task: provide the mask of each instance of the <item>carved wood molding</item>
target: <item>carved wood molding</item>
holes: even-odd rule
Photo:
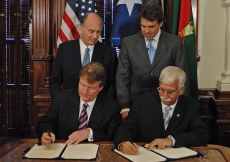
[[[230,0],[221,0],[222,6],[225,7],[230,7]]]
[[[32,30],[33,30],[32,35],[32,56],[37,57],[41,57],[48,53],[49,51],[49,41],[50,39],[49,34],[49,30],[50,22],[49,24],[50,6],[50,0],[37,0],[32,2],[34,3],[32,4],[33,8],[33,12]]]

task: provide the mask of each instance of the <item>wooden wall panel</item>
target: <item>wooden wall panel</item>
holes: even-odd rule
[[[33,79],[33,100],[31,104],[32,105],[31,116],[31,136],[35,136],[36,125],[38,121],[38,115],[40,112],[40,107],[43,113],[44,106],[40,103],[44,103],[46,110],[51,103],[51,100],[49,92],[49,77],[54,59],[56,44],[57,37],[58,33],[61,23],[62,17],[65,7],[66,1],[64,0],[33,0],[32,7],[32,47],[31,56],[33,71],[32,69]]]
[[[57,39],[58,35],[62,20],[62,17],[65,9],[66,1],[67,0],[53,0],[55,4],[51,6],[52,21],[51,28],[52,29],[51,32],[52,39],[51,40],[52,50],[52,54],[56,55],[56,51],[55,51]]]

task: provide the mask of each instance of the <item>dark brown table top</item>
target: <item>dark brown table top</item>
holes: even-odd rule
[[[23,156],[22,153],[25,149],[29,147],[33,147],[37,142],[37,139],[23,139],[21,140],[14,141],[6,144],[1,147],[0,148],[0,162],[11,162],[15,161],[20,162],[20,161],[25,162],[35,161],[37,162],[54,161],[56,160],[52,160],[30,159],[22,159]],[[198,157],[194,157],[178,160],[176,161],[181,162],[181,161],[192,162],[223,162],[225,161],[230,162],[230,148],[222,146],[216,145],[207,145],[209,146],[200,147],[196,147],[192,148],[192,149],[200,152],[207,157],[200,159]],[[113,143],[111,142],[94,142],[100,144],[100,146],[96,161],[97,162],[127,162],[128,160],[112,151],[111,151],[114,147]],[[58,162],[67,161],[80,161],[85,162],[88,160],[57,160]],[[59,142],[64,142],[62,141],[56,141]],[[142,144],[144,143],[139,143]]]

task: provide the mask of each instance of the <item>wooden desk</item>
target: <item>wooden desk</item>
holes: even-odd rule
[[[1,147],[0,148],[0,162],[16,161],[18,162],[22,161],[23,162],[34,161],[41,162],[52,161],[56,161],[54,160],[45,160],[35,159],[37,160],[29,159],[22,159],[23,156],[22,153],[26,148],[34,146],[34,144],[38,141],[35,139],[21,139],[23,140],[19,140],[12,142],[10,142]],[[188,162],[226,162],[224,161],[230,162],[230,148],[222,146],[216,145],[207,145],[209,146],[199,147],[194,147],[193,149],[197,151],[199,151],[207,157],[203,159],[200,159],[196,157],[188,158],[181,160],[176,160],[179,162],[185,161]],[[114,146],[112,142],[94,142],[100,144],[100,148],[97,157],[96,162],[127,162],[128,160],[119,155],[112,151],[110,150],[114,148]],[[58,160],[58,162],[71,161],[79,161],[86,162],[86,160],[82,161],[83,160]],[[57,141],[60,142],[64,142],[62,141]]]

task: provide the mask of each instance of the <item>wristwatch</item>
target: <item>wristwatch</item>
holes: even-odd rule
[[[173,142],[173,137],[170,135],[169,135],[166,137],[172,141],[172,147],[174,145]]]

